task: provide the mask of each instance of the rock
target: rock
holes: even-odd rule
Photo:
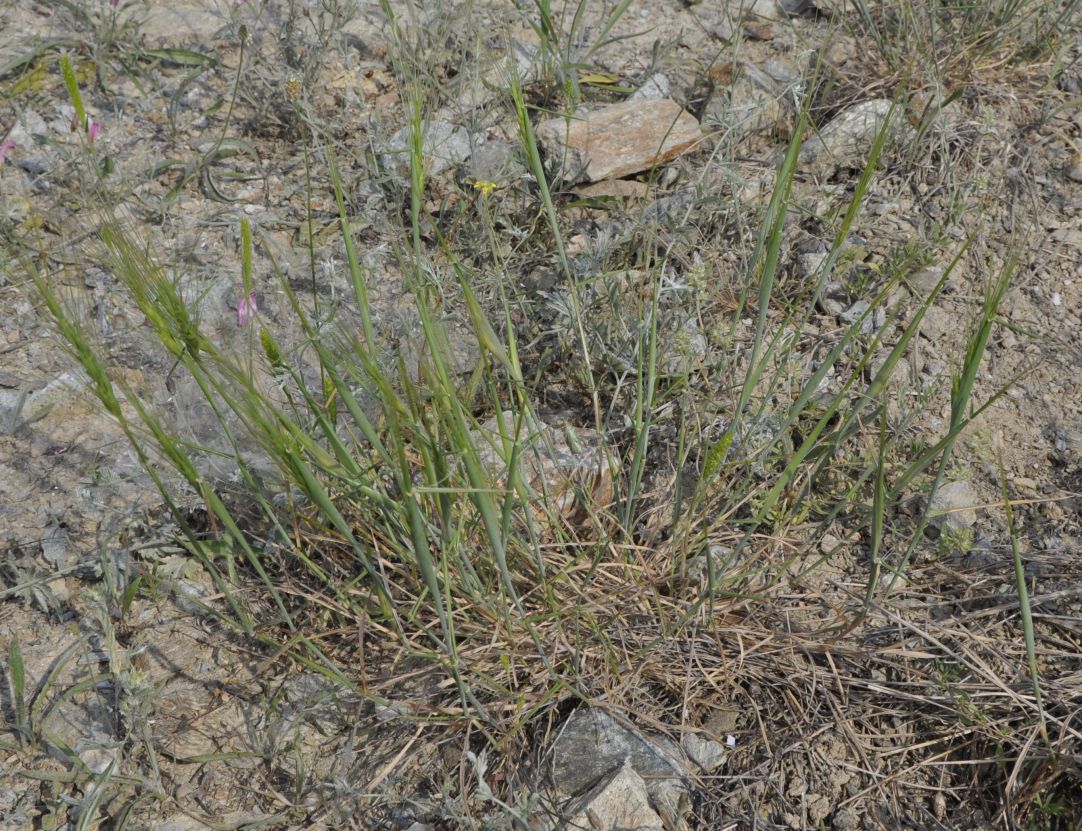
[[[819,271],[823,264],[829,257],[829,252],[825,251],[815,251],[817,252],[802,253],[797,255],[795,264],[798,277],[807,280],[815,277],[819,277]]]
[[[864,316],[860,324],[860,334],[868,335],[878,331],[885,325],[887,316],[886,310],[881,306],[876,308],[867,314],[871,308],[870,302],[863,300],[858,300],[850,306],[838,316],[839,321],[846,326],[852,326]]]
[[[13,433],[21,425],[35,422],[47,416],[53,409],[58,407],[64,411],[70,410],[72,406],[86,391],[86,382],[75,371],[65,371],[49,381],[39,389],[33,391],[0,389],[0,435]]]
[[[613,179],[575,188],[575,194],[581,198],[590,199],[612,199],[629,203],[640,202],[645,199],[651,189],[648,183],[635,180],[621,179]]]
[[[858,815],[853,811],[849,809],[839,809],[833,816],[831,827],[834,831],[855,831],[860,826]]]
[[[656,73],[646,79],[628,98],[627,102],[640,102],[665,99],[669,98],[671,91],[671,85],[667,77],[661,73]]]
[[[519,459],[527,488],[534,496],[535,514],[543,517],[542,502],[550,507],[554,515],[570,522],[585,510],[577,493],[581,493],[595,506],[605,506],[612,500],[614,494],[612,465],[616,464],[614,455],[608,451],[595,430],[566,426],[561,429],[533,417],[526,417],[521,428]],[[506,459],[499,421],[494,416],[471,434],[483,463],[492,476],[502,479],[506,472]],[[506,411],[501,416],[504,434],[512,441],[516,426],[516,418],[514,412]]]
[[[929,306],[920,322],[920,334],[933,344],[944,345],[945,340],[959,327],[953,315],[936,306]]]
[[[486,141],[474,149],[470,158],[470,172],[474,181],[489,182],[499,184],[517,179],[526,173],[518,148],[514,143],[496,139]]]
[[[851,107],[840,114],[804,143],[800,152],[800,169],[824,179],[841,167],[862,168],[878,134],[887,126],[889,117],[892,124],[889,128],[893,139],[902,136],[905,122],[900,113],[896,113],[891,117],[893,105],[889,99],[873,99]]]
[[[569,122],[563,118],[553,118],[538,124],[536,133],[550,159],[558,159],[562,177],[567,183],[592,182],[634,174],[670,160],[696,146],[703,139],[698,121],[670,99],[639,101],[627,101],[576,115]]]
[[[768,20],[781,20],[785,15],[775,0],[754,0],[750,4],[743,0],[733,5],[736,5],[745,11],[746,16],[756,17]]]
[[[918,298],[923,299],[929,296],[942,278],[944,269],[931,266],[911,274],[905,280],[908,286]]]
[[[681,745],[688,757],[706,773],[714,771],[724,763],[726,756],[726,747],[719,742],[705,738],[693,733],[688,733],[681,738]]]
[[[581,707],[573,713],[562,728],[553,745],[551,759],[552,780],[558,793],[564,797],[580,795],[627,767],[644,780],[651,807],[659,814],[668,827],[679,828],[688,809],[690,795],[678,749],[665,739],[653,739],[618,723],[604,711]]]
[[[848,307],[848,292],[841,283],[833,282],[828,282],[824,286],[819,299],[819,305],[825,314],[839,319]]]
[[[472,148],[466,130],[462,127],[440,121],[431,121],[424,125],[423,147],[422,151],[427,175],[437,175],[450,168],[464,163],[470,156]],[[389,164],[401,174],[409,170],[411,157],[410,142],[411,126],[406,126],[397,131],[384,146],[382,151]]]
[[[1073,163],[1066,171],[1068,178],[1076,182],[1082,182],[1082,158],[1076,155]]]
[[[929,511],[932,526],[944,532],[956,533],[969,529],[975,524],[977,517],[975,505],[980,504],[979,496],[970,480],[959,480],[942,485],[931,499]]]
[[[665,827],[660,816],[651,807],[645,781],[633,768],[631,758],[627,757],[621,767],[573,803],[568,813],[569,818],[561,828],[569,830],[590,829],[594,831],[623,831],[630,828],[639,831],[664,831]]]
[[[726,64],[718,67],[717,73],[721,85],[705,106],[703,113],[704,126],[712,130],[723,130],[732,141],[739,142],[757,132],[773,130],[786,113],[780,97],[780,89],[771,77],[751,63],[741,62],[737,64]]]

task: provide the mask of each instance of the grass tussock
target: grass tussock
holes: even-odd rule
[[[889,124],[880,131],[842,203],[823,216],[810,213],[800,174],[801,139],[812,134],[814,88],[808,90],[764,201],[741,206],[724,178],[703,176],[680,184],[699,207],[658,219],[640,208],[600,220],[554,180],[532,128],[542,110],[571,111],[591,93],[580,84],[601,47],[613,46],[628,1],[619,4],[584,37],[585,3],[565,19],[541,1],[529,10],[541,84],[508,77],[494,104],[514,126],[517,179],[466,182],[432,174],[428,136],[440,104],[426,25],[386,4],[406,139],[400,175],[374,133],[362,151],[343,146],[294,88],[274,115],[300,143],[307,190],[308,280],[273,259],[268,235],[245,215],[233,219],[239,257],[237,326],[200,319],[156,238],[126,218],[97,147],[84,140],[77,169],[96,221],[77,252],[113,275],[171,366],[169,377],[191,385],[212,420],[214,443],[181,433],[170,411],[126,384],[93,325],[64,301],[55,250],[7,239],[21,270],[104,408],[122,429],[181,528],[183,548],[215,588],[203,608],[286,664],[303,666],[433,731],[478,731],[499,753],[492,765],[510,782],[534,740],[576,701],[620,709],[656,726],[701,722],[719,696],[754,714],[733,758],[748,805],[762,799],[795,758],[811,770],[825,747],[870,774],[861,794],[885,801],[903,781],[934,788],[950,770],[949,800],[988,777],[1009,788],[995,808],[1008,821],[1030,822],[1070,790],[1078,690],[1067,675],[1041,672],[1042,635],[1011,524],[1016,593],[995,606],[944,615],[944,608],[969,602],[943,563],[927,556],[931,495],[952,478],[958,441],[1008,387],[980,388],[979,377],[1006,293],[1027,253],[1021,236],[974,294],[961,348],[939,387],[916,390],[905,369],[923,320],[975,243],[945,234],[957,215],[893,249],[876,269],[865,268],[852,242],[871,193],[891,171]],[[894,84],[923,71],[943,88],[1049,53],[1074,4],[1015,2],[946,9],[858,3],[850,25],[867,37]],[[16,743],[46,745],[39,693],[28,697],[18,641],[7,655]],[[378,299],[380,273],[392,268],[405,288],[412,343],[389,337]],[[823,324],[823,300],[838,283],[861,284],[868,302],[844,324]],[[229,106],[261,112],[257,62],[241,61]],[[789,252],[797,228],[819,235],[823,254],[813,272],[797,275]],[[339,257],[350,296],[329,299],[316,280],[322,256]],[[937,284],[923,296],[904,292],[910,274],[942,256],[952,246]],[[84,135],[91,124],[72,61],[64,57],[62,78]],[[194,185],[230,146],[224,133],[165,200]],[[301,91],[319,74],[300,40],[285,40]],[[700,827],[715,827],[734,810],[719,797],[700,806]],[[914,427],[932,402],[946,414],[936,435]],[[325,9],[309,36],[325,44],[339,19]],[[359,191],[385,207],[379,220],[358,216]],[[334,217],[316,218],[311,205],[320,191],[333,196]],[[890,726],[901,725],[930,752],[912,755]],[[272,292],[290,323],[288,338],[265,307]],[[376,229],[383,247],[364,251],[362,219]],[[150,696],[129,673],[124,689],[134,705]],[[646,177],[652,195],[675,198],[655,170]],[[912,154],[929,159],[930,132],[918,129]],[[120,590],[122,608],[149,586],[132,583]],[[273,272],[271,282],[256,280],[256,262]]]

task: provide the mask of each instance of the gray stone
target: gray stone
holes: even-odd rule
[[[632,770],[644,780],[651,805],[670,826],[678,828],[689,805],[689,789],[678,749],[667,740],[652,738],[620,724],[604,711],[581,707],[571,715],[553,744],[551,762],[552,780],[558,792],[565,796],[579,795],[617,773],[626,761]]]
[[[889,128],[891,138],[898,138],[904,134],[907,124],[899,111],[891,115],[893,104],[889,99],[873,99],[853,106],[840,114],[803,144],[800,154],[800,169],[820,177],[827,177],[840,167],[860,168],[864,166],[867,156],[880,132]]]
[[[435,121],[424,124],[423,131],[422,153],[427,175],[437,175],[452,167],[460,165],[469,159],[472,150],[468,134],[463,127],[440,121]],[[390,165],[401,173],[408,171],[411,160],[411,127],[407,126],[397,131],[384,146],[383,152]]]
[[[629,756],[621,767],[604,779],[586,794],[573,802],[567,813],[569,819],[560,827],[569,831],[625,831],[630,828],[639,831],[664,831],[665,826],[661,818],[651,806],[644,779],[634,770]]]
[[[667,77],[661,73],[656,73],[648,78],[628,97],[627,102],[634,102],[652,100],[657,100],[669,98],[671,91],[671,85]]]
[[[494,183],[498,185],[520,178],[527,172],[522,162],[517,146],[511,142],[495,139],[484,142],[474,149],[470,158],[470,171],[474,181]]]
[[[819,251],[815,252],[803,253],[797,255],[796,260],[796,272],[799,277],[806,280],[815,277],[820,277],[819,272],[822,266],[829,256],[829,252],[825,251]]]
[[[872,310],[869,302],[864,300],[858,300],[850,306],[838,316],[839,321],[847,326],[852,326],[860,319],[860,334],[867,335],[879,331],[886,323],[887,314],[885,309],[880,306]]]
[[[785,16],[783,11],[779,7],[778,3],[773,0],[752,0],[750,3],[745,0],[737,0],[737,3],[730,3],[731,6],[736,6],[745,11],[745,15],[770,20],[780,20]]]
[[[970,528],[975,524],[977,517],[975,506],[980,504],[979,496],[970,480],[959,480],[942,485],[932,497],[929,512],[932,525],[942,531],[957,533]]]
[[[706,773],[714,771],[724,763],[727,755],[725,746],[720,742],[705,738],[693,733],[688,733],[681,738],[681,745],[688,757]]]

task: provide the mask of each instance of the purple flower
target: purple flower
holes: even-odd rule
[[[114,8],[118,6],[119,2],[119,0],[109,0],[110,6]]]
[[[95,121],[91,120],[89,123],[87,131],[89,143],[93,144],[96,138],[102,131],[101,125]]]
[[[13,150],[17,145],[13,139],[8,138],[3,141],[0,145],[0,164],[2,164],[12,149]]]
[[[256,294],[253,289],[246,297],[242,299],[238,307],[237,315],[238,327],[246,327],[254,318],[258,311],[258,307],[256,298]]]

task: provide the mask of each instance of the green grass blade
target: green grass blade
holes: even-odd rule
[[[26,704],[25,689],[26,680],[25,671],[20,645],[17,637],[13,637],[9,645],[8,656],[8,672],[12,695],[12,705],[14,713],[15,723],[14,727],[21,741],[30,742],[30,726]]]

